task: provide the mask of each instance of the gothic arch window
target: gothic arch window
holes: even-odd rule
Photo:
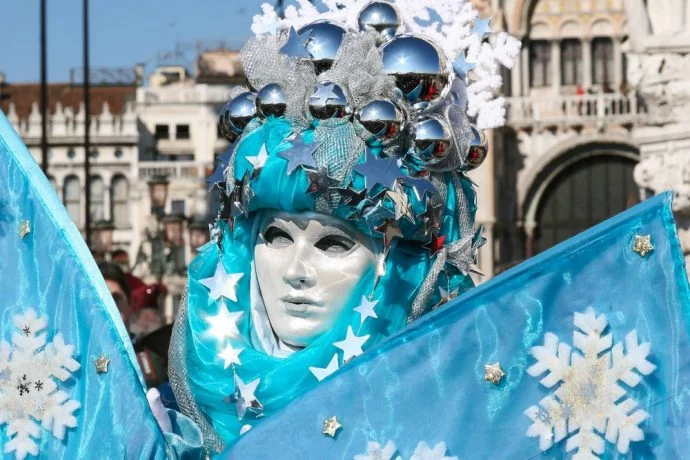
[[[535,40],[530,42],[529,48],[530,58],[529,63],[530,87],[543,87],[551,85],[551,45],[549,41],[543,40]]]
[[[571,165],[557,175],[548,186],[542,196],[538,207],[536,220],[537,226],[534,243],[534,254],[539,253],[567,239],[636,204],[639,200],[639,190],[633,178],[633,172],[636,162],[629,158],[611,152],[587,157]]]
[[[600,85],[609,86],[613,84],[614,72],[614,51],[612,38],[608,37],[597,37],[592,40],[592,83]]]
[[[72,175],[67,177],[64,182],[63,191],[63,196],[64,204],[70,216],[75,224],[79,227],[81,224],[81,193],[79,180],[77,176]]]
[[[582,45],[579,39],[569,39],[571,38],[562,40],[561,45],[561,85],[579,85],[583,83]]]
[[[127,179],[123,176],[119,175],[113,178],[111,185],[111,217],[116,228],[125,228],[129,227],[129,209],[128,205],[129,191],[129,187]]]
[[[89,213],[91,221],[94,222],[105,218],[104,211],[104,200],[105,196],[104,183],[103,179],[99,176],[92,176],[90,182],[90,194],[91,198],[90,205],[90,211]]]

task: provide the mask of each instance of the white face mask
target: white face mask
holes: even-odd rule
[[[371,240],[348,223],[334,217],[312,212],[294,214],[282,212],[269,212],[263,220],[254,250],[255,266],[257,278],[270,323],[277,338],[290,345],[298,347],[308,346],[335,325],[347,301],[366,270],[374,266],[376,259]]]

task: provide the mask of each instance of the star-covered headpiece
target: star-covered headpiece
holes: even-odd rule
[[[473,231],[474,195],[465,174],[480,165],[488,152],[483,130],[503,125],[505,114],[503,99],[494,95],[501,85],[500,65],[512,67],[521,47],[518,40],[490,28],[490,18],[480,18],[468,1],[451,0],[434,2],[433,8],[416,1],[324,0],[322,12],[307,0],[300,0],[280,18],[273,8],[265,4],[251,26],[256,36],[249,40],[239,55],[248,81],[222,109],[219,124],[221,133],[233,144],[209,182],[220,185],[227,195],[220,216],[233,224],[235,219],[262,208],[283,207],[286,200],[268,201],[265,194],[274,192],[261,183],[270,181],[274,188],[293,180],[306,183],[301,192],[312,209],[352,221],[369,234],[382,240],[386,250],[395,239],[419,242],[432,258],[445,248],[444,258],[465,273],[472,265],[481,237]],[[443,235],[448,216],[456,222],[459,235]],[[462,237],[462,244],[450,244]]]

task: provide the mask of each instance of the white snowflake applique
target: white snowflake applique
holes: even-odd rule
[[[591,307],[583,313],[574,313],[574,324],[577,329],[573,334],[574,350],[552,333],[546,333],[543,346],[532,347],[530,353],[538,361],[526,370],[534,378],[546,372],[540,382],[548,389],[560,384],[557,389],[540,401],[538,406],[530,406],[524,413],[533,421],[527,432],[528,437],[540,437],[540,447],[543,452],[567,437],[566,452],[576,450],[573,459],[595,459],[604,452],[607,441],[616,446],[619,453],[624,454],[628,452],[630,442],[644,440],[644,433],[639,426],[649,415],[645,410],[637,408],[638,404],[618,382],[623,383],[633,389],[643,380],[640,374],[646,376],[653,372],[657,367],[647,360],[651,347],[649,342],[639,344],[636,330],[629,332],[625,338],[625,352],[623,343],[619,342],[613,345],[612,333],[603,334],[609,325],[605,314],[597,315]]]
[[[25,459],[27,454],[38,455],[39,451],[37,441],[42,434],[38,422],[56,438],[62,441],[67,427],[72,428],[77,427],[77,420],[73,413],[81,406],[78,402],[70,399],[68,394],[59,390],[55,380],[64,381],[80,368],[80,364],[73,358],[75,346],[65,344],[62,334],[56,334],[52,342],[48,343],[44,331],[47,325],[47,317],[38,317],[34,309],[29,309],[24,315],[14,315],[13,322],[18,331],[13,334],[11,344],[5,341],[0,342],[0,427],[7,425],[6,435],[9,440],[4,447],[4,453],[14,452],[17,460]]]
[[[354,456],[354,460],[402,460],[401,456],[396,454],[398,450],[395,443],[389,440],[383,447],[377,442],[371,441],[367,442],[367,453]],[[409,460],[457,460],[457,457],[452,457],[446,456],[447,450],[446,444],[442,442],[437,443],[432,449],[426,441],[420,441]]]

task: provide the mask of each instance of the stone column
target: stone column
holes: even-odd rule
[[[516,97],[523,95],[523,88],[522,83],[525,70],[523,68],[523,63],[521,59],[518,59],[515,63],[514,67],[511,71],[511,96]],[[524,42],[526,40],[522,39],[523,44],[523,48],[525,47]]]
[[[591,44],[592,42],[591,37],[582,37],[582,53],[583,75],[583,85],[586,90],[592,87],[592,65]]]
[[[529,72],[529,41],[524,41],[521,50],[521,62],[522,90],[522,94],[520,94],[524,97],[529,96],[530,75]]]
[[[556,95],[560,93],[561,81],[561,51],[560,40],[553,40],[551,43],[551,61],[552,67],[551,71],[552,75],[552,89]]]
[[[621,37],[617,36],[613,38],[613,66],[614,64],[613,76],[614,90],[619,91],[623,80],[622,69],[623,65],[622,61],[623,56],[621,48]]]

